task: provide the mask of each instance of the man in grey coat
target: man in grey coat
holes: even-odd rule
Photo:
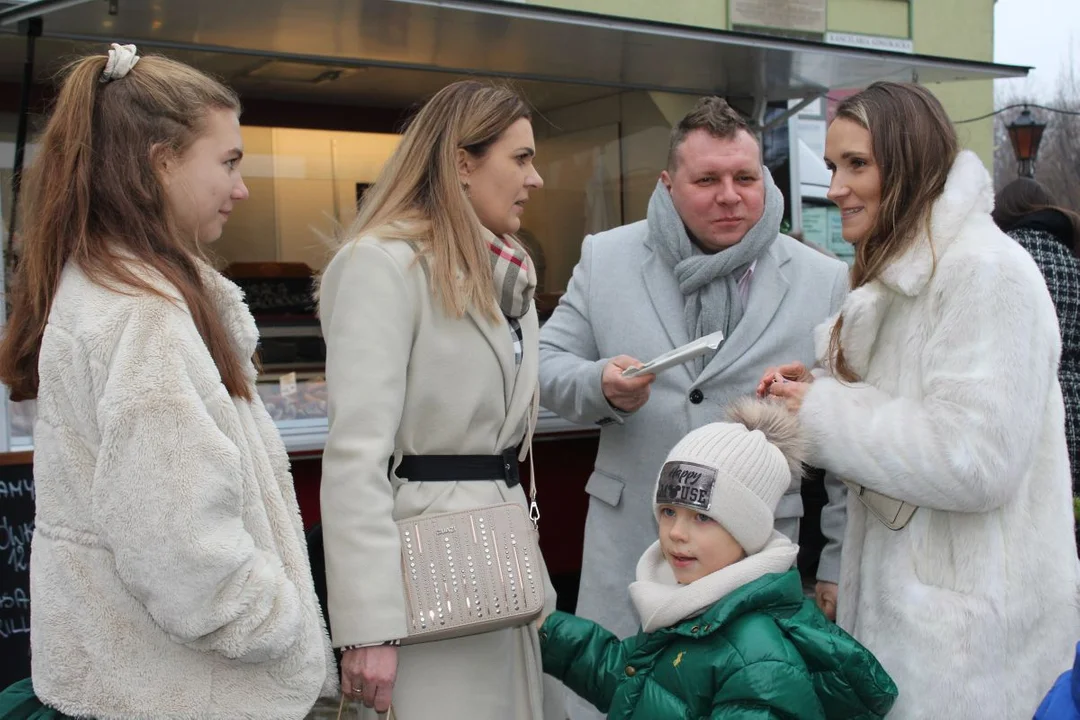
[[[673,129],[668,163],[649,203],[646,220],[587,237],[567,291],[540,333],[541,404],[569,420],[602,426],[595,469],[585,488],[590,497],[577,615],[595,620],[622,638],[633,634],[639,626],[627,592],[639,557],[657,537],[650,494],[666,454],[689,430],[722,418],[725,407],[736,398],[753,394],[765,369],[796,358],[811,367],[815,358],[812,329],[838,311],[848,288],[848,266],[779,233],[784,199],[760,159],[760,147],[743,119],[720,98],[705,98]],[[818,602],[833,615],[845,513],[842,485],[829,481],[830,502],[821,519],[829,543],[819,562]],[[715,353],[653,375],[622,378],[623,371],[719,329],[726,339]],[[776,528],[797,541],[802,508],[799,483],[793,484],[776,509]],[[574,719],[593,716],[579,700],[572,709]]]

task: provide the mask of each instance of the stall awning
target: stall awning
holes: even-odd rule
[[[2,29],[14,32],[13,13],[43,12],[45,36],[72,40],[136,42],[140,45],[278,57],[324,64],[409,68],[638,89],[776,100],[810,97],[832,88],[857,88],[882,79],[929,83],[1025,76],[1028,68],[840,46],[745,33],[709,30],[540,7],[510,0],[136,0],[35,0],[9,3],[0,13]]]

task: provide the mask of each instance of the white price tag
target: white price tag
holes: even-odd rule
[[[298,392],[296,372],[291,372],[281,376],[279,380],[280,395],[286,397],[295,396]]]

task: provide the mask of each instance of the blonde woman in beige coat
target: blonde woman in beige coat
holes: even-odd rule
[[[407,630],[397,519],[512,501],[526,505],[526,496],[514,473],[531,439],[537,408],[537,317],[533,300],[536,277],[530,258],[513,236],[530,193],[543,185],[532,163],[535,145],[527,105],[509,90],[468,80],[445,87],[415,116],[375,185],[367,192],[355,225],[325,270],[320,289],[321,320],[327,347],[330,429],[324,457],[321,495],[332,640],[343,652],[341,674],[344,694],[381,713],[392,703],[397,719],[540,720],[544,715],[543,679],[536,628],[530,625],[456,639],[398,647]],[[465,455],[488,457],[501,471],[468,481],[447,481]],[[560,700],[548,692],[547,704],[554,708]],[[549,609],[555,596],[547,581]]]

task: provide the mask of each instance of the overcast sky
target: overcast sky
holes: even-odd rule
[[[1070,58],[1080,78],[1080,0],[997,0],[995,7],[995,61],[999,63],[1029,66],[1034,68],[1026,79],[1002,80],[996,81],[996,92],[1000,100],[1015,95],[1031,94],[1038,100],[1049,100],[1054,96],[1057,82]]]

